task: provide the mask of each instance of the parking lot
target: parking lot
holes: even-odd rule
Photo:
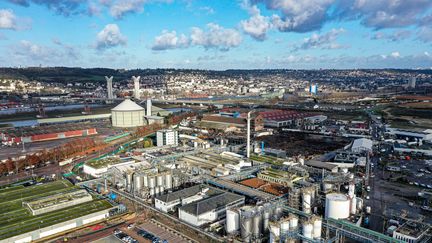
[[[174,232],[166,228],[158,226],[157,224],[152,221],[148,221],[138,226],[138,228],[153,235],[158,237],[163,243],[163,239],[170,243],[183,243],[190,242],[181,236]],[[143,233],[145,232],[140,232]]]

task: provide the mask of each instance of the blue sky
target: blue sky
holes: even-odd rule
[[[313,69],[326,68],[432,68],[432,1],[427,0],[212,0],[0,0],[0,66],[57,66],[130,68],[157,68],[244,69],[267,68]]]

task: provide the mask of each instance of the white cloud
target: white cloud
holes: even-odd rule
[[[427,26],[422,26],[418,31],[417,35],[419,40],[423,41],[424,42],[432,42],[432,25],[431,27]]]
[[[400,30],[390,33],[378,32],[377,31],[373,37],[372,35],[372,39],[377,40],[386,40],[394,42],[396,42],[409,38],[411,35],[411,31],[405,30]]]
[[[110,7],[110,13],[113,17],[118,19],[122,18],[125,14],[137,12],[139,13],[142,12],[144,8],[143,6],[146,1],[147,0],[121,0],[114,2]]]
[[[241,34],[237,30],[233,29],[227,29],[213,23],[206,24],[208,29],[207,31],[200,29],[202,28],[194,27],[192,28],[190,37],[192,45],[202,46],[206,49],[215,48],[224,51],[226,51],[233,47],[237,47],[243,41]]]
[[[103,30],[102,30],[97,34],[96,43],[95,47],[100,50],[108,48],[115,47],[121,45],[126,45],[127,42],[127,38],[120,32],[120,28],[115,24],[109,24],[105,26]]]
[[[0,29],[11,29],[16,30],[17,28],[16,17],[12,10],[4,9],[0,9]]]
[[[243,20],[239,23],[243,31],[255,39],[259,41],[262,41],[266,39],[266,35],[268,30],[272,27],[270,21],[269,17],[263,16],[260,14],[260,10],[258,9],[256,5],[255,5],[251,7],[250,8],[249,12],[253,15],[247,20]]]
[[[391,53],[391,57],[396,58],[397,58],[401,57],[400,53],[397,51]]]
[[[336,43],[336,39],[340,34],[345,32],[346,31],[342,28],[338,28],[340,29],[333,29],[326,33],[322,34],[313,33],[311,37],[305,38],[301,44],[296,46],[293,51],[312,49],[320,48],[323,49],[338,49],[346,47],[346,46]]]
[[[177,35],[176,31],[170,31],[172,32],[167,31],[163,31],[161,35],[155,37],[154,43],[152,47],[153,50],[163,50],[181,48],[185,48],[189,46],[190,42],[188,38],[183,34],[182,34],[178,36]]]

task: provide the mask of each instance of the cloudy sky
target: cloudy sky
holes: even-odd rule
[[[132,68],[182,68],[223,69],[238,68],[245,69],[268,68],[314,69],[327,68],[432,68],[432,0],[426,0],[0,0],[0,66],[58,66]]]

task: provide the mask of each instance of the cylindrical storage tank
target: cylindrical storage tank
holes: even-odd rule
[[[325,218],[341,219],[345,219],[349,217],[350,213],[350,200],[346,195],[337,193],[331,193],[326,195],[325,214]]]
[[[163,186],[163,175],[158,175],[157,178],[157,186]]]
[[[138,192],[141,191],[143,183],[142,180],[142,176],[136,173],[134,175],[134,190]]]
[[[111,118],[113,127],[134,127],[143,126],[145,123],[144,119],[145,113],[145,109],[129,99],[127,99],[112,109],[111,110]]]
[[[275,224],[272,224],[268,227],[270,227],[270,230],[269,243],[279,243],[280,241],[280,230],[279,226]]]
[[[312,239],[313,237],[313,227],[312,223],[307,221],[308,222],[304,222],[302,226],[302,235],[307,238]]]
[[[172,174],[168,173],[165,175],[165,185],[166,189],[171,189],[172,187]]]
[[[180,178],[178,177],[173,177],[173,187],[176,188],[180,186]]]
[[[368,206],[366,208],[366,213],[369,214],[371,213],[371,208],[372,207]]]
[[[165,189],[164,186],[161,186],[160,185],[159,190],[162,195]]]
[[[155,188],[156,186],[156,180],[154,176],[150,176],[152,177],[148,177],[149,184],[148,182],[149,185],[149,188]]]
[[[144,187],[149,187],[148,176],[145,174],[143,177],[143,183]]]
[[[311,213],[311,201],[312,199],[311,194],[308,190],[308,192],[304,192],[302,195],[303,197],[302,206],[303,212],[308,213],[308,214]]]
[[[355,184],[351,183],[350,183],[348,187],[348,194],[351,198],[355,196]]]
[[[263,221],[263,232],[266,233],[269,231],[269,222],[271,215],[270,209],[269,208],[265,208],[262,215]]]
[[[150,188],[149,193],[150,191],[150,196],[154,196],[155,194],[155,189],[154,188]]]
[[[297,229],[298,227],[298,217],[293,215],[292,217],[291,215],[289,222],[289,226],[291,231]]]
[[[280,222],[280,229],[281,235],[283,235],[287,234],[287,233],[290,229],[290,223],[289,218],[285,218],[287,219],[282,219]]]
[[[226,230],[227,234],[232,234],[238,232],[238,231],[240,228],[239,214],[237,210],[233,209],[228,209],[226,212]]]
[[[253,225],[252,230],[254,238],[256,239],[260,238],[260,236],[262,232],[262,215],[260,211],[257,211],[255,215],[253,217]]]
[[[313,223],[313,238],[315,239],[319,239],[321,238],[322,228],[322,219],[320,218],[315,218],[314,222]]]
[[[350,210],[352,215],[355,215],[357,212],[357,198],[355,196],[351,199],[351,203]]]
[[[360,211],[363,209],[363,199],[359,198],[357,198],[357,210]]]
[[[241,237],[243,242],[247,243],[251,241],[252,229],[252,218],[249,216],[245,215],[241,215],[240,219],[240,223]]]
[[[159,195],[160,191],[160,187],[155,187],[155,195]]]
[[[133,173],[127,173],[126,176],[126,187],[127,191],[131,192],[133,188],[132,180],[133,176]]]
[[[274,215],[273,216],[275,220],[279,220],[282,216],[283,214],[283,210],[281,206],[280,205],[276,205],[276,207],[274,211]]]

